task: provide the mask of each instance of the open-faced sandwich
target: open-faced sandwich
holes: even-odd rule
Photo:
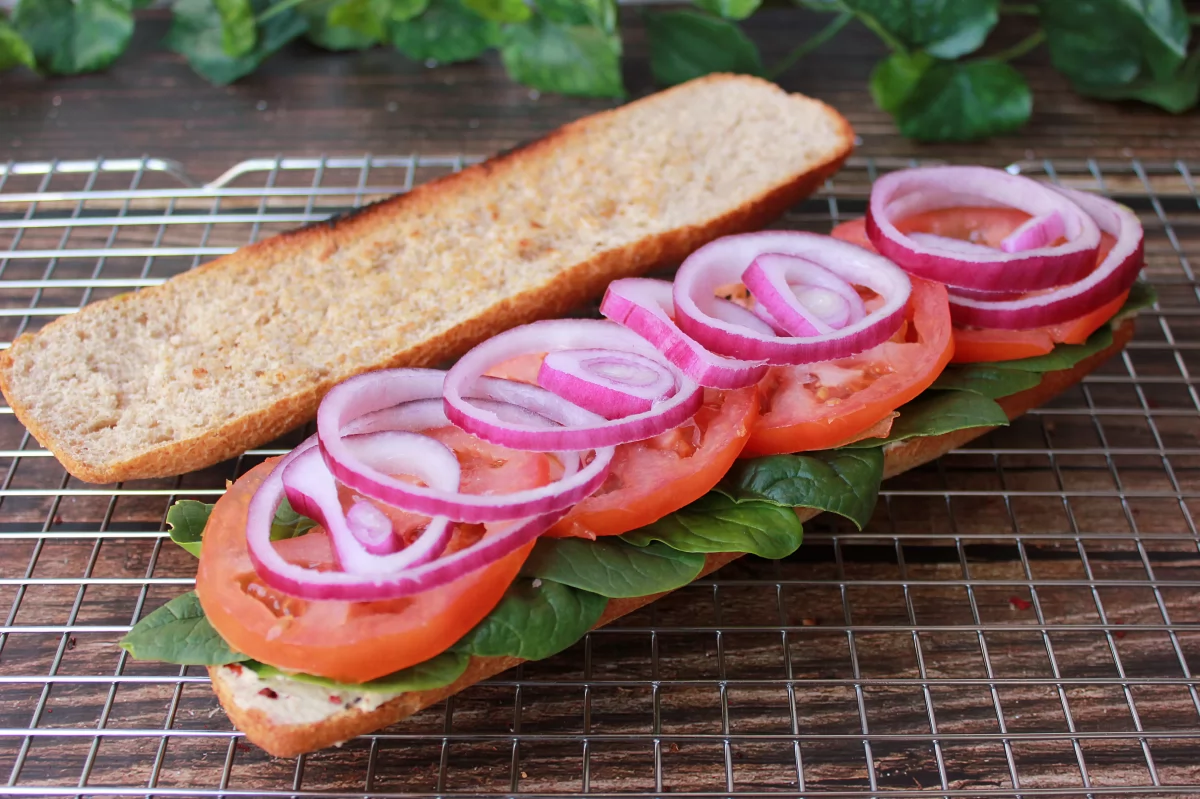
[[[828,107],[756,80],[718,75],[574,124],[540,142],[341,221],[267,241],[139,294],[98,304],[18,341],[0,362],[0,385],[20,419],[76,476],[106,480],[180,472],[243,451],[316,415],[315,433],[292,451],[244,473],[214,506],[182,500],[167,515],[172,538],[200,557],[196,589],[147,614],[121,642],[134,657],[205,666],[232,722],[270,753],[291,756],[378,729],[522,661],[549,657],[601,625],[746,553],[780,559],[800,546],[803,521],[824,510],[866,525],[883,478],[925,462],[1055,396],[1123,346],[1132,332],[1131,314],[1154,299],[1140,283],[1143,232],[1134,213],[1106,199],[981,167],[936,167],[895,172],[876,181],[865,218],[825,233],[752,230],[818,185],[849,152],[850,128]],[[601,319],[537,320],[602,293]],[[672,282],[635,277],[652,267],[682,261]],[[446,371],[419,367],[449,356],[462,356]]]

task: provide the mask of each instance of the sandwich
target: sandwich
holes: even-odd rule
[[[604,624],[745,555],[784,558],[801,546],[804,521],[824,511],[867,526],[882,479],[927,462],[1057,395],[1115,353],[1133,335],[1132,315],[1155,300],[1140,282],[1143,232],[1134,213],[1109,200],[981,167],[934,167],[891,172],[874,185],[866,217],[822,233],[758,229],[835,170],[852,146],[849,126],[831,108],[754,79],[716,75],[579,122],[537,143],[344,219],[263,242],[146,291],[91,306],[20,340],[0,358],[0,386],[22,422],[76,477],[109,480],[178,473],[236,454],[316,417],[315,433],[286,455],[260,463],[239,478],[216,504],[178,501],[167,517],[171,538],[199,558],[196,589],[148,613],[120,642],[133,657],[207,667],[215,691],[233,724],[271,754],[290,757],[375,731],[522,661],[548,658]],[[555,318],[602,294],[599,318]],[[679,262],[670,281],[638,276]]]

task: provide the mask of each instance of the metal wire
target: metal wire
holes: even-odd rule
[[[114,644],[137,618],[193,583],[195,561],[165,541],[165,511],[175,499],[211,497],[261,458],[287,450],[290,439],[192,476],[94,487],[69,478],[4,407],[0,413],[0,705],[0,793],[15,796],[615,796],[620,795],[878,797],[1200,796],[1200,539],[1191,508],[1200,496],[1200,289],[1192,264],[1200,254],[1200,199],[1192,164],[1062,161],[1015,164],[1008,169],[1112,195],[1136,210],[1147,228],[1146,276],[1160,287],[1160,306],[1139,319],[1136,339],[1121,356],[1049,405],[937,462],[887,483],[873,522],[862,532],[827,518],[812,522],[799,555],[778,563],[747,558],[599,632],[557,657],[510,671],[376,735],[291,761],[272,760],[245,742],[219,711],[203,670],[131,661]],[[475,158],[255,158],[202,186],[177,163],[149,158],[0,165],[0,346],[89,302],[151,285],[256,239],[337,213],[461,168]],[[783,220],[787,226],[821,231],[862,212],[873,177],[907,162],[857,160]]]

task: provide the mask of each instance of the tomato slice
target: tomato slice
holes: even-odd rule
[[[273,466],[270,460],[241,477],[219,501],[206,527],[196,588],[209,622],[234,649],[278,668],[309,673],[351,683],[375,679],[443,653],[493,609],[517,575],[533,544],[444,586],[407,598],[366,602],[298,599],[269,588],[256,574],[247,552],[245,531],[248,503]],[[471,493],[504,493],[547,484],[553,475],[555,461],[540,453],[518,452],[490,445],[456,428],[442,428],[428,433],[454,449],[462,465],[464,490]],[[318,528],[300,537],[274,543],[288,561],[320,568],[335,568],[329,538]],[[458,525],[449,551],[467,546],[489,532],[484,525]],[[398,530],[415,530],[417,517],[380,505],[380,509],[392,516]],[[343,498],[348,504],[354,495],[346,491]]]
[[[891,416],[896,408],[917,396],[935,380],[952,356],[954,348],[945,286],[915,277],[906,322],[892,339],[853,357],[817,364],[772,368],[759,387],[763,391],[766,405],[742,454],[746,457],[830,448],[854,439]]]
[[[609,477],[599,491],[578,504],[550,530],[552,536],[592,538],[624,533],[655,521],[701,497],[722,479],[742,451],[759,413],[758,391],[754,386],[732,391],[705,390],[705,402],[695,416],[681,427],[647,440],[618,446]]]
[[[1078,344],[1084,342],[1093,332],[1112,318],[1124,303],[1127,293],[1085,315],[1056,325],[1018,330],[987,329],[955,327],[953,331],[955,343],[953,363],[996,362],[1039,356],[1051,352],[1056,343]],[[1015,209],[963,207],[928,211],[905,218],[897,223],[897,228],[903,232],[921,231],[995,247],[1018,226],[1028,219],[1029,215]],[[830,235],[874,251],[865,228],[865,219],[857,219],[837,225]],[[1097,264],[1104,259],[1115,242],[1114,236],[1102,232]]]

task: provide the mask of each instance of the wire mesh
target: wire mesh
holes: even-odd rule
[[[747,558],[595,633],[560,655],[510,671],[379,733],[294,760],[272,759],[244,741],[220,712],[203,670],[132,661],[114,644],[133,621],[191,585],[196,562],[165,541],[165,511],[175,499],[217,496],[225,484],[296,438],[183,477],[93,487],[70,478],[4,407],[0,416],[0,769],[6,795],[106,796],[653,795],[755,796],[783,792],[825,797],[1200,796],[1200,696],[1192,665],[1200,662],[1200,539],[1191,510],[1200,495],[1200,292],[1191,260],[1200,258],[1200,197],[1190,165],[1076,162],[1014,164],[1010,169],[1110,194],[1138,211],[1147,229],[1146,276],[1160,288],[1160,306],[1142,316],[1128,350],[1055,401],[939,461],[887,482],[873,520],[862,532],[824,517],[810,524],[799,555],[779,563]],[[467,158],[263,158],[239,164],[210,184],[198,184],[176,163],[155,159],[8,164],[0,170],[0,344],[93,301],[154,284],[251,241],[338,213],[463,167]],[[863,212],[872,177],[902,162],[853,160],[815,196],[792,210],[781,225],[818,231]]]

